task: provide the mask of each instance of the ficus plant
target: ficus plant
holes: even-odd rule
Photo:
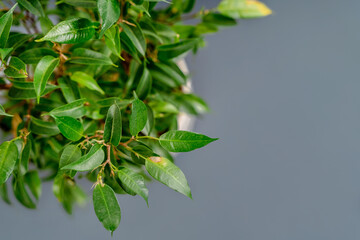
[[[272,12],[263,3],[253,0],[222,0],[216,8],[193,11],[195,0],[174,0],[170,2],[157,0],[63,0],[59,1],[35,0],[0,1],[0,87],[1,91],[0,124],[4,140],[0,146],[0,195],[5,202],[10,203],[8,189],[12,188],[15,198],[25,207],[34,209],[40,197],[42,181],[52,181],[54,194],[67,212],[71,214],[74,204],[83,204],[87,196],[75,180],[85,177],[93,183],[93,204],[96,215],[105,228],[111,232],[117,229],[121,218],[117,194],[140,195],[148,205],[148,190],[145,183],[153,179],[192,199],[191,191],[184,174],[174,163],[172,152],[187,152],[203,147],[217,139],[204,135],[178,129],[179,114],[198,115],[208,111],[208,105],[198,96],[184,90],[189,75],[180,68],[178,62],[189,52],[196,53],[204,44],[204,36],[218,31],[220,27],[236,25],[236,19],[267,16]]]

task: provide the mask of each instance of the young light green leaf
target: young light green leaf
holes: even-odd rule
[[[32,117],[31,120],[30,128],[31,132],[36,134],[50,136],[56,135],[60,133],[60,132],[55,122],[50,122],[41,120],[34,117]]]
[[[136,97],[132,103],[132,107],[131,109],[132,111],[130,117],[130,132],[132,136],[137,136],[138,133],[145,127],[147,120],[147,114],[148,114],[146,105],[141,100]]]
[[[6,113],[4,108],[0,103],[0,116],[6,116],[11,117],[14,115],[8,114]]]
[[[217,8],[219,12],[230,17],[235,18],[255,18],[267,16],[273,13],[272,12],[264,3],[263,3],[259,1],[247,0],[237,1],[239,0],[222,0],[218,6]]]
[[[36,40],[37,42],[46,41],[51,41],[59,43],[64,43],[71,44],[78,43],[86,41],[90,39],[94,36],[96,25],[89,20],[85,18],[73,18],[75,19],[66,20],[59,23],[50,30],[42,39]]]
[[[1,49],[0,50],[0,60],[5,60],[5,59],[13,50],[13,48],[3,48]]]
[[[17,5],[17,2],[9,11],[0,17],[0,48],[5,48],[9,35],[13,20],[13,12]]]
[[[35,15],[39,17],[44,17],[45,15],[44,11],[40,2],[38,1],[40,0],[17,0],[18,3],[30,12]]]
[[[75,141],[77,141],[83,137],[83,133],[84,131],[82,123],[75,119],[71,117],[65,116],[61,116],[63,117],[55,117],[55,121],[60,131],[64,136],[70,140]]]
[[[105,142],[110,142],[113,146],[118,146],[120,142],[122,134],[122,127],[121,112],[119,106],[115,103],[109,108],[105,122],[104,133],[104,138]]]
[[[128,189],[140,196],[146,201],[146,202],[148,206],[148,189],[147,189],[145,184],[144,177],[140,174],[139,174],[128,168],[121,168],[117,171],[117,175],[121,182],[121,185],[126,189],[124,190]]]
[[[117,200],[114,192],[112,188],[105,184],[102,187],[99,183],[94,189],[93,194],[93,198],[94,210],[99,220],[103,225],[105,229],[112,232],[116,230],[120,223],[121,219],[121,212],[119,204]]]
[[[119,27],[117,26],[116,26],[109,28],[105,33],[105,42],[107,46],[111,51],[112,53],[121,59],[123,59],[121,55],[121,51],[122,51],[121,47],[121,43]]]
[[[199,41],[196,39],[188,39],[190,40],[185,40],[175,43],[170,44],[162,45],[157,48],[158,50],[158,58],[163,61],[165,61],[179,56],[185,53],[194,48],[196,44]]]
[[[38,201],[39,199],[42,191],[41,190],[41,180],[37,171],[33,170],[34,171],[30,171],[25,174],[24,179],[25,184],[28,186],[31,192]]]
[[[203,147],[208,144],[218,139],[216,138],[211,138],[201,134],[185,131],[176,130],[172,130],[165,133],[160,136],[159,141],[162,147],[171,152],[186,152],[194,150]]]
[[[6,182],[7,180],[10,176],[14,169],[18,156],[18,150],[15,144],[11,141],[5,141],[7,142],[3,142],[0,146],[0,185]]]
[[[33,48],[22,52],[19,56],[19,58],[25,62],[27,64],[36,64],[44,57],[49,55],[55,57],[59,56],[51,49],[47,48]]]
[[[119,19],[120,15],[120,4],[118,0],[99,0],[97,1],[97,5],[102,21],[102,26],[100,34],[100,38],[101,38],[105,31],[108,29]]]
[[[55,58],[52,56],[44,56],[39,62],[36,67],[34,75],[34,86],[37,97],[37,102],[39,103],[40,102],[40,98],[44,91],[45,91],[46,85],[47,82],[53,72],[59,63],[59,58]]]
[[[78,48],[76,49],[75,49],[72,55],[70,62],[73,63],[89,65],[110,65],[117,66],[115,65],[114,65],[110,58],[99,52],[84,48]]]
[[[203,22],[212,24],[228,26],[236,25],[236,20],[228,16],[218,13],[209,13],[205,15],[202,20],[203,20]]]
[[[105,93],[100,87],[95,80],[94,78],[89,75],[83,72],[79,72],[79,71],[71,75],[70,79],[78,83],[82,86],[84,86],[90,89],[98,92],[102,94],[106,94]]]
[[[79,171],[89,171],[97,167],[104,161],[105,155],[105,154],[102,148],[102,145],[96,143],[90,150],[88,153],[76,161],[69,164],[61,168],[62,169],[67,169]]]
[[[8,67],[6,68],[4,72],[8,77],[17,78],[26,78],[28,75],[26,71],[26,67],[25,63],[18,58],[16,57],[11,57]]]
[[[148,157],[145,162],[145,167],[149,174],[155,179],[176,191],[183,194],[188,197],[192,199],[191,191],[189,187],[186,179],[183,173],[177,166],[167,159],[162,157]]]
[[[131,26],[129,25],[124,23],[120,23],[121,28],[122,26],[123,32],[126,34],[123,36],[126,36],[139,52],[140,54],[144,56],[146,51],[146,43],[145,38],[140,26],[135,22],[133,21],[129,21],[130,23],[134,25],[135,26]]]
[[[86,99],[81,99],[77,100],[74,100],[76,101],[70,103],[56,108],[50,111],[49,114],[57,117],[66,116],[74,118],[79,118],[85,115],[86,114],[86,110],[84,106]]]

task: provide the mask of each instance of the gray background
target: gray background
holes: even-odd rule
[[[222,139],[201,150],[178,156],[177,163],[187,176],[194,196],[193,201],[158,184],[150,184],[150,208],[138,197],[119,197],[123,219],[113,239],[165,239],[174,240],[197,239],[217,240],[224,239],[259,240],[319,240],[360,239],[360,233],[360,123],[359,65],[360,39],[360,1],[319,0],[315,1],[268,0],[268,4],[274,11],[274,15],[265,19],[242,21],[238,27],[224,29],[220,34],[208,37],[208,47],[200,51],[198,56],[188,58],[196,91],[208,101],[214,111],[197,122],[196,131]],[[110,239],[109,235],[97,220],[90,201],[86,208],[76,210],[74,215],[69,217],[61,209],[52,194],[50,184],[46,185],[37,211],[29,211],[16,204],[10,207],[0,202],[0,239]],[[198,5],[215,6],[217,1],[198,1]]]

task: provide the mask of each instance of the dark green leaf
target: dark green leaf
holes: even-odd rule
[[[27,64],[36,64],[45,56],[51,56],[55,57],[59,56],[51,49],[47,48],[33,48],[22,52],[19,56],[19,58],[25,62]]]
[[[186,152],[194,150],[202,147],[218,139],[214,138],[211,138],[201,134],[185,131],[175,130],[171,130],[161,135],[159,139],[161,146],[171,152]]]
[[[67,78],[60,78],[57,80],[62,92],[64,97],[68,103],[74,102],[75,101],[80,98],[80,95],[78,87],[76,83]]]
[[[39,176],[37,171],[30,171],[25,174],[24,179],[25,184],[28,186],[31,192],[38,201],[39,199],[42,191],[41,190],[41,180]]]
[[[9,91],[8,96],[13,99],[18,99],[22,100],[27,99],[32,99],[36,98],[35,88],[34,87],[34,83],[32,82],[12,81],[13,85],[13,86]],[[58,88],[59,87],[54,85],[48,84],[46,84],[44,92],[43,91],[42,96],[45,95]]]
[[[75,141],[77,141],[83,137],[83,133],[84,131],[82,123],[75,119],[71,117],[65,116],[61,116],[63,117],[55,117],[56,124],[63,135],[70,140]]]
[[[14,194],[17,200],[24,206],[31,209],[35,209],[36,207],[35,203],[34,202],[30,197],[25,187],[24,179],[23,176],[18,176],[15,178],[13,178],[13,186]]]
[[[17,5],[16,3],[9,11],[0,17],[0,48],[5,48],[9,36],[11,25],[12,27],[13,16],[13,12]]]
[[[99,220],[103,225],[105,229],[112,232],[116,230],[120,223],[121,217],[121,212],[119,204],[117,200],[114,192],[112,188],[105,184],[102,187],[100,183],[94,188],[93,195],[93,201],[95,213]]]
[[[144,68],[140,79],[136,89],[136,93],[140,99],[145,99],[150,92],[152,87],[152,79],[149,70],[146,68]]]
[[[76,18],[64,21],[63,21],[58,24],[51,29],[44,37],[36,41],[40,42],[43,41],[51,41],[61,43],[68,43],[68,44],[84,42],[90,39],[94,36],[96,26],[90,20],[83,18]]]
[[[124,23],[120,23],[120,25],[123,29],[123,31],[128,38],[139,52],[140,54],[144,56],[146,51],[146,43],[144,35],[140,27],[136,22],[132,21],[129,22],[135,26],[131,26]]]
[[[145,165],[146,169],[151,176],[155,179],[169,187],[180,193],[181,193],[190,198],[192,198],[191,191],[189,187],[186,179],[183,173],[179,168],[166,158],[160,157],[150,157],[145,161]]]
[[[39,62],[36,67],[34,75],[34,86],[37,97],[37,102],[39,103],[40,102],[40,98],[44,92],[46,87],[46,84],[51,75],[59,63],[59,58],[55,58],[52,56],[44,56]]]
[[[6,182],[7,180],[10,176],[14,169],[18,156],[18,150],[15,144],[11,141],[5,141],[7,142],[3,142],[0,146],[0,185]]]
[[[69,164],[72,163],[81,158],[81,150],[75,145],[70,144],[65,147],[61,155],[59,163],[59,167],[60,169]]]
[[[107,115],[105,123],[104,132],[104,138],[105,142],[110,142],[113,146],[118,146],[120,142],[122,133],[122,127],[121,112],[119,107],[117,104],[113,104],[109,109]]]
[[[84,48],[79,48],[75,49],[72,55],[70,62],[73,63],[89,65],[114,65],[110,58],[99,52]]]
[[[147,114],[148,114],[146,105],[139,99],[136,97],[134,101],[132,102],[132,106],[131,110],[132,110],[130,118],[130,132],[132,136],[137,136],[137,134],[141,131],[142,131],[146,124],[147,120]]]
[[[116,23],[120,16],[120,2],[117,0],[99,0],[97,1],[97,5],[102,21],[102,26],[100,34],[100,38],[102,36],[106,30],[110,28],[114,23]]]
[[[41,135],[51,136],[59,134],[60,132],[55,122],[50,122],[41,120],[34,117],[32,117],[31,120],[30,129],[33,133]]]
[[[5,202],[8,204],[11,204],[11,202],[8,195],[8,192],[6,183],[5,183],[1,185],[0,186],[0,196],[3,200]]]
[[[236,21],[232,18],[222,14],[216,13],[208,13],[210,14],[206,14],[203,18],[203,22],[210,23],[214,24],[221,25],[229,26],[236,25]]]
[[[78,7],[91,8],[96,8],[97,2],[96,4],[96,0],[63,0],[63,2],[65,2],[67,4]]]
[[[102,148],[102,145],[96,143],[90,150],[88,153],[76,161],[69,164],[61,168],[62,169],[67,169],[79,171],[89,171],[97,167],[104,161],[105,155],[105,154]]]
[[[122,185],[126,188],[124,189],[129,189],[143,198],[146,202],[148,205],[148,189],[147,189],[145,184],[144,177],[141,175],[133,171],[128,168],[120,168],[117,172],[117,173]]]
[[[196,39],[192,39],[188,40],[184,40],[176,43],[158,46],[158,58],[161,60],[165,61],[179,56],[185,53],[194,48],[196,44],[199,41]]]
[[[75,101],[70,103],[56,108],[50,111],[49,114],[50,114],[57,117],[66,116],[74,118],[79,118],[85,115],[86,111],[84,105],[86,101],[86,99],[80,99],[79,100],[75,100]]]

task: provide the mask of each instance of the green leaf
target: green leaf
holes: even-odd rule
[[[25,184],[23,176],[19,175],[15,178],[13,178],[13,186],[14,194],[17,200],[24,206],[31,209],[35,209],[36,207],[35,203],[33,201],[30,197],[25,187]]]
[[[30,157],[31,147],[32,149],[32,143],[31,139],[27,139],[25,143],[24,141],[24,145],[21,152],[20,159],[20,170],[21,174],[25,174],[28,170],[29,161]]]
[[[216,138],[211,138],[201,134],[185,131],[176,130],[172,130],[165,133],[160,136],[159,141],[162,147],[171,152],[186,152],[194,150],[203,147],[208,144],[218,139]]]
[[[30,128],[31,132],[36,134],[49,136],[53,136],[59,134],[60,132],[55,122],[50,122],[41,120],[34,117],[32,117],[31,120]]]
[[[37,171],[33,170],[34,171],[27,172],[24,177],[24,181],[25,183],[29,188],[31,192],[38,201],[39,199],[42,191],[41,188],[41,180]]]
[[[18,150],[15,144],[11,141],[5,141],[7,142],[3,142],[0,146],[0,185],[6,182],[7,180],[10,176],[14,169],[18,156]]]
[[[18,3],[30,12],[35,15],[39,17],[41,16],[44,17],[45,15],[44,11],[40,2],[38,1],[40,0],[17,0]]]
[[[3,60],[13,51],[13,48],[4,48],[0,49],[0,59]]]
[[[102,21],[102,26],[100,34],[100,38],[101,38],[105,31],[111,27],[114,23],[116,23],[120,16],[120,4],[118,0],[99,0],[97,1],[97,5]]]
[[[243,1],[235,0],[222,0],[218,6],[217,8],[219,12],[230,17],[235,18],[255,18],[267,16],[273,13],[272,12],[265,4],[262,3],[262,2],[250,0],[241,0]]]
[[[42,39],[36,40],[37,42],[46,41],[51,41],[59,43],[65,43],[70,44],[84,42],[90,39],[94,36],[96,26],[89,20],[85,18],[76,18],[64,21],[59,23],[50,30]]]
[[[26,67],[25,63],[18,58],[16,57],[11,57],[8,67],[6,68],[4,72],[8,77],[17,78],[26,78],[28,75],[26,71]]]
[[[36,67],[34,75],[34,86],[37,97],[37,102],[39,103],[40,102],[40,98],[44,91],[45,91],[46,85],[47,82],[53,72],[59,63],[59,58],[55,58],[52,56],[44,56],[39,62]]]
[[[170,44],[162,45],[157,48],[158,50],[158,57],[160,60],[165,61],[179,56],[187,52],[195,47],[198,40],[196,39],[188,39],[190,40],[185,40],[175,43]]]
[[[22,52],[19,56],[19,58],[25,62],[27,64],[36,64],[44,57],[49,55],[54,57],[58,57],[58,56],[52,49],[46,48],[33,48]]]
[[[218,25],[231,26],[236,25],[236,20],[228,16],[218,13],[209,13],[205,15],[202,20],[204,21],[202,22],[209,23]]]
[[[88,153],[76,161],[69,164],[61,168],[62,169],[67,169],[79,171],[89,171],[97,167],[104,161],[105,155],[105,154],[102,148],[102,145],[96,143],[90,150]]]
[[[1,104],[0,105],[0,116],[6,116],[11,117],[14,115],[8,114],[6,113],[5,110]]]
[[[65,147],[61,155],[59,163],[59,167],[60,169],[67,165],[71,164],[72,163],[81,158],[81,151],[76,145],[70,144]]]
[[[8,96],[12,99],[20,99],[18,100],[31,99],[36,98],[36,94],[33,81],[32,82],[12,81],[13,85],[13,87],[9,89]],[[58,88],[59,87],[54,85],[48,84],[46,84],[45,89],[41,96],[45,95]]]
[[[117,66],[115,65],[114,65],[110,58],[99,52],[84,48],[78,48],[76,49],[75,49],[72,55],[70,62],[73,63],[89,65],[110,65]]]
[[[65,116],[61,116],[63,117],[55,117],[55,121],[60,131],[64,136],[70,140],[75,141],[77,141],[83,137],[83,133],[84,131],[82,123],[75,119],[71,117]]]
[[[140,79],[138,84],[136,88],[136,93],[140,99],[145,99],[150,92],[152,87],[152,79],[149,71],[147,68],[143,68],[143,71]]]
[[[146,159],[145,163],[145,167],[149,174],[155,179],[176,191],[183,194],[188,197],[192,199],[191,191],[189,187],[186,179],[183,173],[177,166],[167,159],[162,157],[151,157]]]
[[[93,198],[94,210],[99,220],[103,225],[105,229],[112,232],[116,230],[120,223],[121,217],[121,212],[119,204],[117,200],[114,192],[112,188],[105,184],[102,187],[99,183],[94,189],[93,194]]]
[[[57,117],[66,116],[74,118],[79,118],[83,117],[86,113],[86,110],[84,106],[86,99],[78,99],[80,100],[75,100],[75,101],[56,108],[50,111],[49,114]]]
[[[131,26],[124,23],[120,23],[121,28],[122,26],[123,32],[126,34],[123,36],[126,36],[139,52],[142,56],[144,56],[146,51],[146,43],[144,35],[139,25],[135,22],[130,20],[129,22],[135,26]]]
[[[147,120],[147,114],[148,114],[146,105],[141,100],[136,97],[132,104],[130,119],[130,132],[132,136],[137,136],[137,134],[141,131],[142,131],[146,124]]]
[[[104,133],[104,141],[106,142],[110,142],[113,146],[118,146],[120,142],[122,134],[122,127],[121,112],[119,106],[116,104],[114,104],[109,108],[105,122]]]
[[[70,103],[75,101],[80,98],[80,95],[79,90],[77,84],[66,77],[62,78],[60,78],[57,80],[60,87],[63,95],[67,102]]]
[[[87,87],[87,88],[98,92],[102,94],[106,94],[105,93],[100,87],[96,81],[89,75],[83,72],[79,72],[79,71],[71,75],[70,79],[78,83],[83,86]]]
[[[97,2],[96,4],[96,0],[63,0],[64,3],[74,6],[78,7],[91,8],[96,8]]]
[[[140,174],[137,173],[133,171],[128,168],[121,168],[117,171],[117,175],[121,182],[122,186],[126,187],[125,188],[125,189],[129,189],[140,196],[146,201],[146,202],[148,206],[148,189],[147,189],[145,184],[144,177]]]
[[[121,43],[119,27],[117,26],[116,26],[109,28],[105,33],[105,42],[107,46],[111,51],[112,53],[121,59],[123,59],[121,56],[121,51],[122,51],[121,47]]]
[[[16,3],[9,11],[0,17],[0,48],[5,48],[9,36],[11,25],[12,27],[13,16],[13,12],[17,5]]]
[[[0,186],[0,196],[3,200],[5,202],[8,204],[11,204],[11,202],[8,195],[8,192],[6,183],[5,183],[1,185]]]
[[[150,70],[152,76],[154,80],[154,83],[158,83],[160,85],[165,85],[170,87],[173,88],[186,84],[186,77],[182,71],[181,71],[177,65],[171,62],[167,62],[163,63],[157,63],[152,66]]]

